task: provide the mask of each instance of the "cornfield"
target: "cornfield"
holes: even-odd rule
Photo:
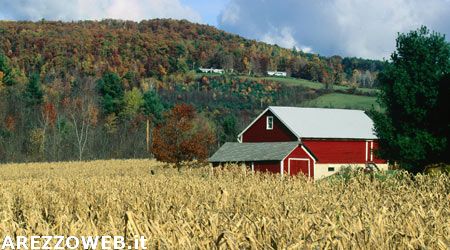
[[[11,235],[123,235],[129,240],[138,235],[147,237],[149,248],[168,249],[358,249],[450,249],[450,177],[446,175],[418,175],[414,179],[405,174],[382,178],[362,174],[349,178],[331,178],[313,182],[300,177],[293,178],[264,174],[253,174],[238,166],[229,167],[222,170],[206,167],[174,169],[152,160],[115,160],[71,163],[14,164],[0,165],[0,236]]]

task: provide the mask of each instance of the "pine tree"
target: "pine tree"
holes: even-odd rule
[[[10,66],[8,60],[8,59],[0,50],[0,86],[2,85],[11,86],[15,84],[16,82],[15,77],[13,71]]]
[[[29,78],[24,94],[24,100],[27,107],[35,107],[41,105],[43,102],[43,93],[41,85],[40,77],[38,73],[33,73]]]
[[[97,81],[97,85],[100,95],[102,96],[101,101],[101,105],[104,114],[108,115],[113,113],[118,114],[122,111],[124,98],[124,89],[122,83],[122,81],[116,73],[109,72],[104,74],[102,78]]]
[[[146,92],[145,91],[143,98],[143,103],[142,107],[144,114],[151,117],[155,122],[159,122],[162,118],[162,113],[164,109],[164,107],[160,99],[158,94],[154,90],[150,90]]]

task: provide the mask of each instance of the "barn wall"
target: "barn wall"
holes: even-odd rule
[[[315,180],[330,176],[338,172],[343,168],[345,167],[360,168],[364,168],[365,166],[365,164],[346,164],[348,165],[342,164],[316,164],[316,168],[315,169],[316,171]],[[333,168],[335,170],[333,171],[329,171],[329,168]]]
[[[285,172],[288,172],[289,163],[289,159],[292,158],[305,158],[310,160],[311,172],[311,176],[309,177],[314,177],[314,160],[300,147],[302,146],[299,146],[294,150],[284,159],[283,163]]]
[[[338,172],[343,168],[345,167],[360,168],[364,168],[366,164],[316,164],[315,167],[315,174],[314,178],[315,180],[323,178],[334,174]],[[379,169],[379,170],[384,171],[388,170],[388,164],[384,163],[382,164],[376,164]],[[334,171],[329,171],[329,167],[334,169]]]
[[[328,140],[306,139],[301,140],[314,154],[319,160],[319,164],[328,163],[335,163],[333,164],[342,163],[352,164],[367,163],[365,162],[370,161],[370,141],[368,144],[368,150],[366,151],[366,140]],[[373,160],[377,163],[385,163],[385,161],[377,158],[373,153]],[[373,142],[375,148],[378,144],[375,142]],[[367,154],[367,161],[366,160],[366,152]]]
[[[298,140],[296,136],[275,116],[273,115],[271,111],[269,110],[256,121],[242,136],[242,142],[275,142],[294,141]],[[272,116],[274,117],[273,126],[273,130],[266,130],[266,122],[267,116]]]
[[[280,161],[269,161],[265,162],[254,162],[254,169],[255,171],[272,173],[279,174],[280,172]]]

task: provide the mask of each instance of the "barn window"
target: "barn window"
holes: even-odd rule
[[[273,128],[273,116],[267,116],[266,127],[267,130],[272,130]]]
[[[335,168],[333,167],[328,167],[328,172],[334,172],[335,170]]]

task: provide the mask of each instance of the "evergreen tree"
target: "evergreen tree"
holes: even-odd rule
[[[38,73],[32,73],[30,77],[25,90],[24,95],[24,100],[27,107],[35,107],[42,104],[43,102],[43,92],[42,90],[40,77]]]
[[[220,139],[221,141],[221,143],[229,141],[235,141],[238,133],[236,123],[237,125],[237,121],[235,116],[231,114],[228,115],[224,117],[222,124],[223,132]]]
[[[8,60],[8,59],[0,50],[0,86],[2,85],[11,86],[15,84],[16,83],[13,71],[10,66]]]
[[[392,63],[387,63],[385,70],[379,76],[379,80],[381,91],[379,102],[385,109],[385,113],[374,112],[375,131],[380,139],[380,147],[379,154],[384,158],[398,163],[404,168],[414,173],[423,171],[426,165],[441,162],[449,162],[449,110],[450,106],[449,100],[450,46],[443,35],[429,31],[425,26],[418,30],[405,34],[399,34],[396,42],[397,50],[391,56]]]
[[[164,108],[159,96],[154,90],[150,90],[146,92],[145,91],[143,98],[143,103],[142,108],[145,115],[152,117],[153,120],[154,118],[154,122],[158,123],[162,119],[162,115]]]
[[[108,72],[104,74],[102,78],[97,81],[97,85],[99,92],[101,96],[101,106],[103,110],[103,113],[107,115],[112,113],[119,114],[123,107],[124,93],[124,89],[122,83],[122,81],[119,76],[115,73]]]

